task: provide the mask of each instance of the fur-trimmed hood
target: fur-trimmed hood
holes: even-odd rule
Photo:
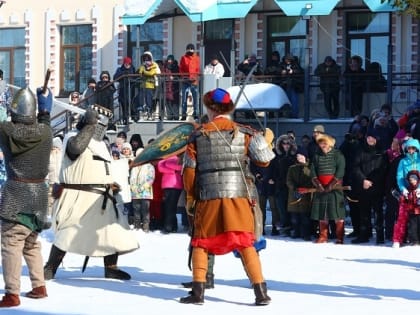
[[[291,155],[295,155],[297,151],[297,146],[295,140],[286,134],[282,134],[284,135],[281,135],[277,138],[276,143],[275,150],[276,154],[281,155],[286,155],[284,154]],[[289,141],[290,143],[290,148],[288,152],[286,153],[281,144],[282,141]]]

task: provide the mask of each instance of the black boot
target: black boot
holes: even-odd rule
[[[115,279],[124,280],[130,280],[131,276],[127,273],[121,270],[117,267],[118,254],[111,254],[113,255],[104,256],[104,263],[105,275],[104,273],[105,278]]]
[[[378,227],[380,228],[376,228],[376,244],[384,244],[384,228],[382,227]]]
[[[204,300],[205,282],[194,282],[193,280],[192,285],[192,289],[189,293],[189,296],[183,297],[180,300],[181,303],[188,304],[203,304]]]
[[[66,253],[66,252],[61,250],[57,247],[54,245],[52,245],[49,257],[47,262],[45,266],[44,267],[44,279],[46,280],[50,280],[55,278],[55,276],[56,272],[64,257]]]
[[[253,285],[254,291],[256,297],[255,302],[255,304],[259,306],[262,305],[267,305],[271,302],[271,298],[267,295],[267,287],[265,282],[261,282],[263,283],[258,283]]]
[[[207,273],[206,276],[206,281],[205,288],[208,289],[213,289],[214,287],[214,274],[211,274]],[[192,288],[192,286],[193,282],[182,282],[181,285],[185,288]]]

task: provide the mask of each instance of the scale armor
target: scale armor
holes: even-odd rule
[[[237,132],[233,138],[234,131],[221,131],[220,134],[217,132],[209,132],[206,136],[202,135],[196,138],[197,152],[201,152],[197,156],[198,190],[200,200],[206,200],[222,198],[235,198],[239,197],[248,198],[248,191],[245,182],[246,159],[245,152],[245,134],[241,132]]]

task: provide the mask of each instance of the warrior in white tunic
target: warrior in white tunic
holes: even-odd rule
[[[112,157],[103,137],[107,127],[108,119],[111,115],[106,109],[100,107],[98,115],[98,110],[88,109],[77,127],[78,131],[70,132],[64,140],[64,153],[60,175],[61,194],[55,202],[53,209],[53,227],[55,231],[55,238],[48,261],[44,268],[45,279],[53,279],[58,267],[66,252],[70,252],[93,257],[104,257],[105,277],[127,280],[131,278],[129,274],[117,268],[118,255],[136,250],[139,246],[135,234],[130,230],[126,217],[118,208],[114,194],[118,193],[118,185],[114,183],[111,165]]]

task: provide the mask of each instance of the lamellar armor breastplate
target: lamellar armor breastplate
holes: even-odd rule
[[[243,132],[223,131],[218,132],[209,132],[205,134],[201,134],[196,138],[197,152],[197,163],[196,167],[197,175],[197,183],[198,195],[200,200],[206,200],[222,198],[235,198],[239,197],[248,198],[248,193],[246,185],[244,172],[246,167],[245,144],[245,136]]]

